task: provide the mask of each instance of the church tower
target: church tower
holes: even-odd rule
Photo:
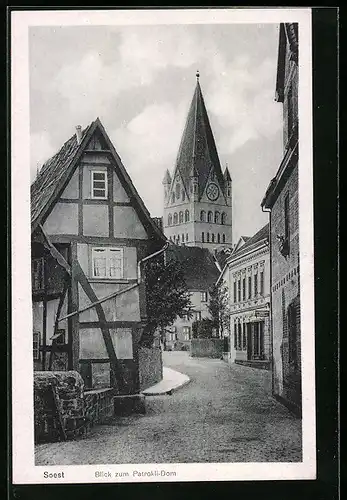
[[[164,195],[164,218],[163,223],[165,236],[175,243],[182,245],[204,247],[212,251],[216,248],[232,247],[232,180],[227,166],[223,174],[200,85],[198,71],[195,90],[188,114],[176,161],[173,175],[167,170],[163,179]]]

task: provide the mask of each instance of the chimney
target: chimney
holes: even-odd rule
[[[76,132],[77,144],[79,145],[81,143],[82,137],[82,129],[80,125],[79,125],[77,126],[76,127]]]

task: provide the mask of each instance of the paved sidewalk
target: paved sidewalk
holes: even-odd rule
[[[163,379],[158,383],[146,389],[142,393],[147,396],[153,396],[170,394],[174,391],[186,385],[191,379],[186,375],[177,371],[167,367],[163,367]]]

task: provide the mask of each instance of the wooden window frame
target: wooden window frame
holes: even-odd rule
[[[108,175],[107,170],[102,170],[92,169],[91,172],[91,199],[100,200],[107,200],[108,198]],[[102,196],[98,196],[94,194],[94,190],[104,190],[106,195]],[[98,188],[94,187],[94,181],[99,182],[104,182],[104,188]],[[101,174],[105,177],[103,181],[99,179],[94,179],[94,174]]]
[[[120,280],[124,279],[124,249],[121,247],[93,246],[91,249],[91,276],[93,279],[108,280],[106,281],[113,280]],[[94,264],[95,253],[99,251],[99,252],[103,251],[106,253],[106,257],[105,272],[106,276],[99,276],[95,275]],[[109,275],[111,267],[110,262],[111,252],[113,251],[120,252],[121,258],[120,257],[121,265],[121,269],[120,276],[111,276]]]

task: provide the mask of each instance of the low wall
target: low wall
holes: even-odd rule
[[[163,377],[162,354],[160,347],[156,347],[150,348],[140,347],[138,351],[139,367],[139,380],[140,392],[157,383],[161,381]]]
[[[34,372],[34,422],[35,442],[63,440],[76,437],[87,432],[90,427],[98,423],[103,423],[114,414],[114,391],[110,389],[95,390],[85,393],[83,380],[78,372],[74,371],[53,372],[49,371]]]
[[[190,355],[193,357],[206,357],[222,359],[223,355],[224,339],[192,339],[191,344]]]

